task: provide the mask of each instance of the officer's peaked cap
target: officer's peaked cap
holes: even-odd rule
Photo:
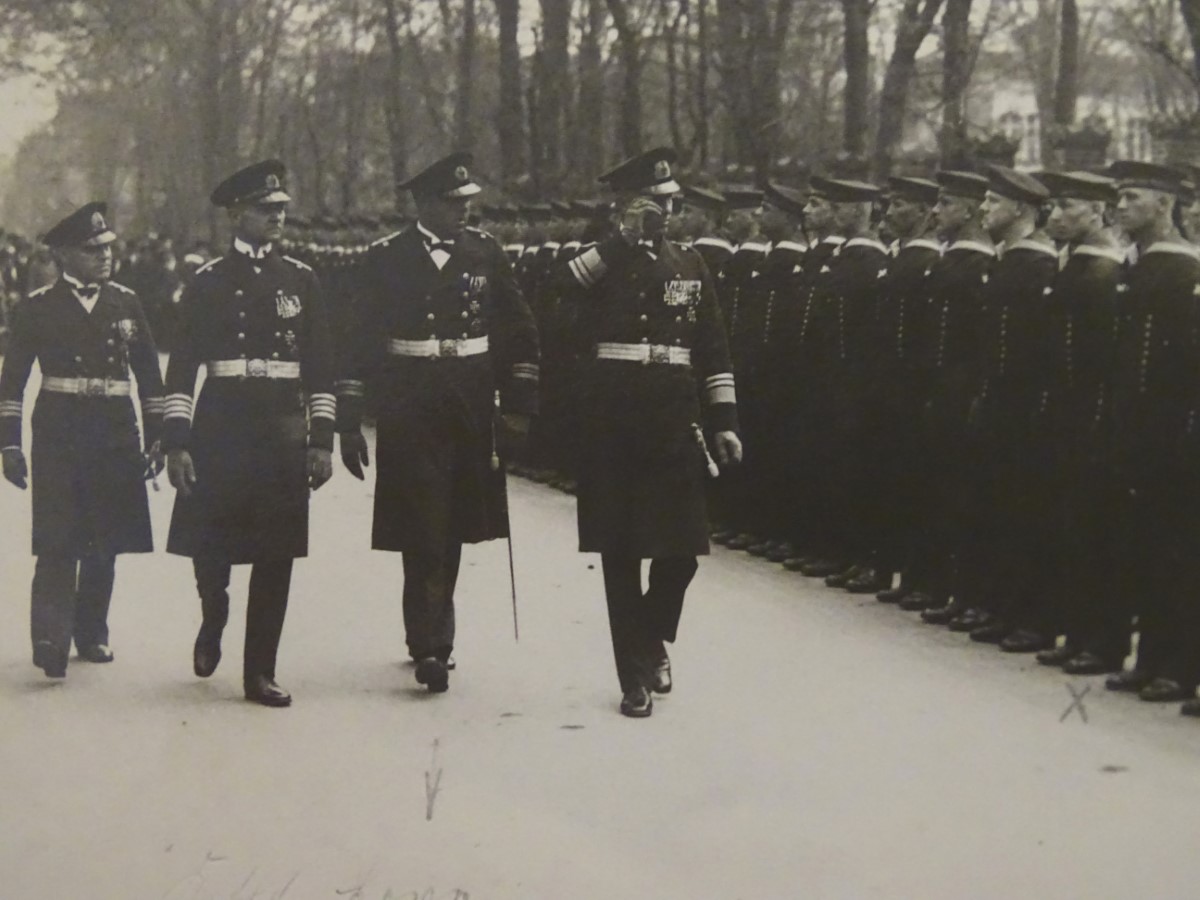
[[[1119,182],[1121,188],[1143,188],[1156,190],[1178,195],[1186,194],[1188,190],[1186,172],[1171,166],[1132,160],[1118,160],[1111,164],[1108,174]]]
[[[769,182],[764,187],[764,201],[785,212],[797,216],[802,215],[807,199],[806,192]]]
[[[1071,172],[1044,172],[1038,178],[1046,187],[1053,199],[1076,199],[1106,202],[1115,202],[1117,198],[1116,182],[1104,176],[1081,171]]]
[[[251,204],[269,204],[287,202],[291,199],[286,190],[287,169],[284,163],[277,159],[268,159],[243,168],[221,182],[211,193],[210,200],[213,205],[226,208]]]
[[[998,165],[991,165],[988,169],[989,190],[1002,196],[1027,204],[1039,204],[1048,199],[1049,193],[1045,186],[1031,175],[1020,172],[1010,168]]]
[[[473,196],[483,190],[473,179],[470,171],[473,164],[473,154],[462,151],[452,153],[440,159],[403,183],[400,187],[408,190],[416,197],[437,197],[451,199]]]
[[[989,182],[987,178],[976,173],[958,170],[942,170],[937,173],[936,178],[942,193],[952,196],[963,197],[976,200],[983,200],[989,187]]]
[[[937,183],[928,179],[908,176],[890,176],[888,180],[888,192],[892,196],[932,205],[938,200],[939,187]]]
[[[116,241],[116,236],[107,225],[107,203],[97,201],[85,205],[57,223],[44,234],[43,242],[50,247],[66,247],[99,246]]]
[[[672,148],[662,146],[644,152],[624,161],[597,178],[600,183],[608,185],[613,191],[637,191],[656,195],[673,194],[679,191],[680,187],[672,174],[672,165],[677,161],[677,154]]]

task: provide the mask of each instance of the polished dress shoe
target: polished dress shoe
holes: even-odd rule
[[[221,647],[219,638],[209,638],[201,634],[196,639],[193,652],[193,667],[195,675],[202,678],[210,677],[216,670],[221,659]]]
[[[879,602],[887,604],[898,604],[912,593],[905,587],[888,588],[880,591],[876,594],[876,598]]]
[[[1118,692],[1138,692],[1152,680],[1150,675],[1136,668],[1132,670],[1123,671],[1110,675],[1104,683],[1107,690]]]
[[[264,706],[279,708],[290,706],[292,699],[290,694],[276,683],[273,679],[263,675],[258,675],[244,682],[244,693],[246,699]]]
[[[951,631],[965,633],[988,624],[992,621],[992,617],[978,608],[971,607],[961,610],[946,623]]]
[[[863,567],[856,564],[850,566],[842,571],[828,576],[823,580],[826,586],[834,588],[843,588],[863,571]]]
[[[651,657],[650,668],[649,688],[653,693],[664,694],[670,693],[672,688],[672,681],[671,664],[664,645],[660,640],[653,649]]]
[[[456,662],[452,656],[448,656],[444,662],[447,671],[452,671],[456,670]]]
[[[86,661],[94,663],[106,663],[114,661],[114,655],[110,647],[105,644],[91,644],[77,649],[80,658]]]
[[[800,568],[800,572],[807,577],[824,578],[841,573],[847,568],[845,562],[823,559],[817,559]]]
[[[1065,643],[1063,645],[1042,650],[1036,654],[1036,660],[1039,664],[1047,666],[1062,666],[1081,655],[1077,649]]]
[[[940,606],[926,608],[921,614],[921,618],[925,623],[935,625],[945,625],[964,611],[959,603],[950,602]]]
[[[757,536],[747,533],[738,533],[724,545],[733,550],[746,550],[760,541]]]
[[[892,579],[870,568],[861,571],[857,576],[846,583],[845,588],[850,594],[876,594],[885,589],[890,589]]]
[[[1000,642],[1001,651],[1012,653],[1030,653],[1045,650],[1053,646],[1054,639],[1030,630],[1021,629],[1011,633]]]
[[[906,611],[914,611],[923,612],[945,607],[945,601],[922,591],[912,591],[897,603],[899,608]]]
[[[795,555],[795,549],[789,542],[781,542],[768,552],[765,557],[768,561],[776,563],[784,563]]]
[[[818,559],[810,555],[800,555],[787,558],[782,562],[782,566],[789,571],[802,573],[803,569],[815,563]]]
[[[1185,700],[1194,695],[1194,690],[1188,691],[1178,682],[1172,679],[1161,677],[1153,679],[1141,688],[1138,693],[1140,699],[1147,702],[1177,702]]]
[[[648,717],[652,714],[653,703],[650,694],[643,685],[624,692],[620,705],[620,711],[623,716],[638,718]]]
[[[426,686],[431,693],[438,693],[447,691],[449,686],[447,665],[442,660],[431,656],[418,661],[415,673],[415,678],[418,683]]]
[[[970,640],[981,643],[1000,644],[1012,633],[1012,627],[1001,620],[990,616],[986,621],[982,621],[974,628],[969,631]]]
[[[1185,716],[1194,717],[1200,717],[1200,699],[1192,698],[1183,702],[1180,709],[1180,714]]]
[[[1120,671],[1121,665],[1120,661],[1109,661],[1098,655],[1089,651],[1082,651],[1063,664],[1063,671],[1068,674],[1075,675],[1093,675],[1106,674]]]
[[[68,654],[58,648],[50,641],[38,641],[33,648],[33,664],[42,669],[47,678],[64,678],[66,674],[68,661]]]
[[[748,553],[753,556],[760,557],[766,557],[769,552],[775,547],[776,542],[771,540],[760,541],[746,548]]]
[[[720,528],[711,532],[710,539],[715,543],[725,545],[730,540],[735,537],[737,533],[734,529]]]

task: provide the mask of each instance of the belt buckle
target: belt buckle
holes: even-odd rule
[[[107,379],[103,378],[85,378],[83,381],[83,393],[88,396],[106,396]]]
[[[670,348],[664,345],[650,345],[649,350],[649,361],[653,363],[668,363],[670,360]]]
[[[444,339],[439,342],[438,349],[438,357],[458,357],[459,343],[456,339]]]
[[[267,361],[262,359],[251,359],[246,361],[246,373],[248,377],[267,377],[269,374],[269,366]]]

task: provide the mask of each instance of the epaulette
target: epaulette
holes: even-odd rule
[[[34,298],[46,293],[55,285],[50,284],[34,290],[27,295],[27,298]]]
[[[108,284],[119,291],[127,294],[134,295],[137,293],[130,288],[118,282],[110,280]]]
[[[302,270],[312,272],[313,270],[309,265],[293,257],[286,255],[282,255],[282,259]]]
[[[399,236],[403,231],[396,231],[374,240],[370,245],[371,247],[382,246],[388,246],[391,240]]]
[[[473,226],[466,226],[464,230],[475,234],[481,237],[494,241],[497,239],[489,232],[483,229]]]
[[[195,274],[198,275],[205,272],[224,259],[223,255],[222,257],[217,257],[201,266],[197,269]]]

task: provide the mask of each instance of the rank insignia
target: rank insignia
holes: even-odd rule
[[[132,319],[121,319],[116,323],[117,329],[123,341],[129,342],[136,339],[138,332],[138,326],[136,321]]]
[[[699,299],[702,283],[698,280],[683,279],[667,281],[664,287],[664,304],[672,307],[681,306],[694,306]]]

